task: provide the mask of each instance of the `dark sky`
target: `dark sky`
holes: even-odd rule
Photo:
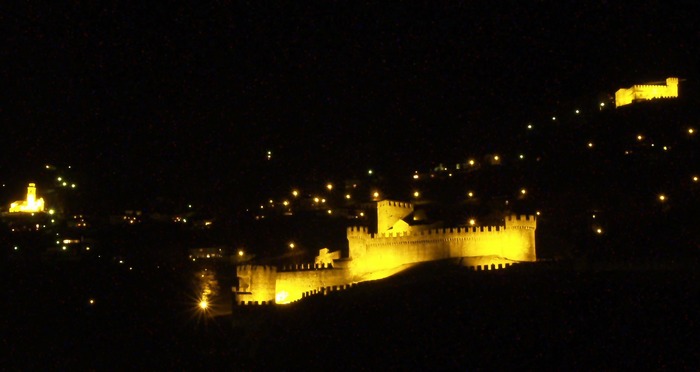
[[[246,192],[248,186],[265,182],[265,151],[273,150],[275,172],[301,178],[314,174],[347,175],[371,167],[390,168],[394,165],[408,168],[501,146],[510,129],[556,106],[613,91],[619,87],[673,75],[691,79],[697,76],[699,31],[694,3],[669,5],[664,1],[641,2],[627,7],[611,2],[448,2],[444,4],[327,2],[266,6],[257,4],[165,6],[138,1],[100,6],[87,1],[64,6],[34,1],[22,6],[3,5],[0,15],[2,46],[0,119],[6,132],[0,137],[2,179],[41,163],[74,164],[114,193],[131,194],[158,187],[165,193],[189,193],[202,187],[217,193]]]

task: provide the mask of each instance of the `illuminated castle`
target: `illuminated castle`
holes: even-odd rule
[[[678,89],[679,79],[674,77],[670,77],[666,79],[666,85],[634,85],[630,88],[620,88],[615,94],[615,101],[616,107],[630,104],[637,101],[650,100],[660,98],[678,98]]]
[[[26,200],[16,201],[11,203],[9,210],[9,212],[14,213],[27,213],[44,212],[44,202],[43,198],[37,199],[36,194],[36,188],[35,183],[29,183],[27,190],[27,195]]]
[[[236,305],[286,304],[314,294],[343,289],[364,281],[385,278],[420,263],[441,260],[451,260],[455,263],[477,270],[492,270],[504,268],[515,263],[536,261],[535,238],[536,216],[507,216],[503,226],[438,228],[430,225],[415,224],[413,204],[393,201],[377,202],[377,234],[370,234],[366,227],[352,227],[347,229],[348,257],[341,257],[340,251],[330,252],[323,248],[314,263],[278,268],[273,266],[245,265],[237,266],[238,287],[234,288]]]

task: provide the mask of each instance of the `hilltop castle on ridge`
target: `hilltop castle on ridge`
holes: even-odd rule
[[[238,286],[233,288],[236,305],[287,304],[317,293],[345,288],[364,281],[386,278],[419,263],[451,259],[458,264],[478,270],[488,270],[504,268],[516,263],[536,261],[535,238],[536,216],[507,216],[502,226],[437,228],[429,225],[411,224],[414,208],[411,203],[386,200],[377,203],[377,234],[369,234],[367,227],[351,227],[347,229],[348,257],[341,257],[340,251],[331,252],[323,248],[314,263],[279,268],[274,266],[252,265],[242,265],[237,267]]]
[[[666,79],[666,85],[660,85],[652,83],[644,85],[634,85],[630,88],[620,88],[615,94],[615,102],[616,108],[636,102],[640,101],[664,98],[678,98],[678,91],[679,79],[675,77],[670,77]]]

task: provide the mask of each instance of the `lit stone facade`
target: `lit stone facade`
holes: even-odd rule
[[[679,79],[674,77],[670,77],[666,79],[666,85],[635,85],[630,88],[622,88],[617,91],[615,95],[615,101],[616,107],[619,107],[630,104],[634,102],[648,100],[663,98],[678,98],[678,91]]]
[[[535,236],[536,216],[507,216],[503,226],[460,227],[435,229],[428,226],[411,226],[403,220],[414,212],[411,203],[391,201],[377,202],[378,234],[370,234],[365,227],[350,227],[347,231],[349,257],[339,258],[339,252],[335,253],[331,264],[317,258],[318,263],[279,268],[269,266],[247,265],[237,266],[238,287],[234,289],[236,305],[271,304],[284,304],[299,300],[306,296],[333,290],[340,290],[364,281],[385,278],[419,263],[440,260],[449,260],[479,270],[489,270],[507,267],[515,263],[536,261]],[[327,257],[329,252],[322,250],[323,255]]]

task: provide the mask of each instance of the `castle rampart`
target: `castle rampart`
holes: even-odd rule
[[[480,270],[493,270],[506,267],[519,262],[531,262],[536,260],[535,242],[536,216],[507,216],[502,226],[457,227],[394,232],[378,229],[379,233],[371,234],[366,227],[351,227],[347,229],[348,257],[340,259],[332,259],[333,263],[304,264],[277,268],[273,267],[244,265],[237,268],[240,285],[236,289],[236,304],[240,305],[294,302],[308,296],[346,288],[356,283],[388,276],[417,263],[450,259],[456,259],[461,265]],[[413,206],[409,203],[386,201],[378,203],[378,215],[390,216],[392,220],[399,215],[413,212]],[[325,248],[318,252],[320,256],[330,254]]]

